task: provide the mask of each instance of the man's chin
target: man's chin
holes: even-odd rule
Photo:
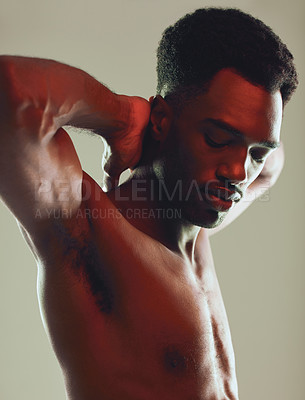
[[[182,218],[189,223],[193,225],[208,229],[210,229],[218,227],[224,220],[227,214],[227,213],[223,212],[219,212],[214,210],[205,210],[205,212],[199,215],[198,214],[190,213],[183,215]]]

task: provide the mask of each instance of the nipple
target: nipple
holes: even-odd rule
[[[185,357],[181,354],[181,352],[176,349],[167,349],[164,354],[164,360],[166,368],[170,371],[176,370],[174,371],[176,372],[183,372],[186,368],[186,361]]]

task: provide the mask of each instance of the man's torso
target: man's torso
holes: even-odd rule
[[[97,399],[118,400],[189,399],[214,400],[237,399],[237,389],[233,351],[228,323],[213,264],[209,240],[205,231],[201,231],[195,271],[182,258],[137,229],[118,213],[114,205],[103,197],[102,201],[91,196],[72,219],[55,219],[49,234],[47,246],[40,250],[38,283],[41,309],[55,351],[64,372],[69,400],[93,400]]]

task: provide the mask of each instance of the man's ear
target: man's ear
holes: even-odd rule
[[[151,113],[150,117],[151,129],[151,135],[156,141],[163,142],[167,136],[168,132],[169,132],[173,117],[173,113],[172,109],[169,105],[160,94],[154,97],[151,97],[149,100],[151,104]]]

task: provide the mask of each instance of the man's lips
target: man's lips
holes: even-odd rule
[[[242,196],[238,191],[234,191],[227,189],[229,188],[222,187],[218,186],[220,187],[208,187],[206,191],[205,192],[207,198],[212,197],[212,201],[215,197],[225,201],[229,201],[236,202],[240,201],[240,200]]]
[[[214,209],[221,212],[227,212],[234,205],[232,204],[240,201],[243,195],[241,190],[233,185],[227,184],[224,186],[220,185],[219,182],[212,181],[207,184],[201,186],[201,192],[205,199],[210,205]]]
[[[218,211],[219,212],[227,212],[233,205],[233,201],[231,200],[225,200],[212,194],[209,194],[206,198],[207,203],[214,209]]]

